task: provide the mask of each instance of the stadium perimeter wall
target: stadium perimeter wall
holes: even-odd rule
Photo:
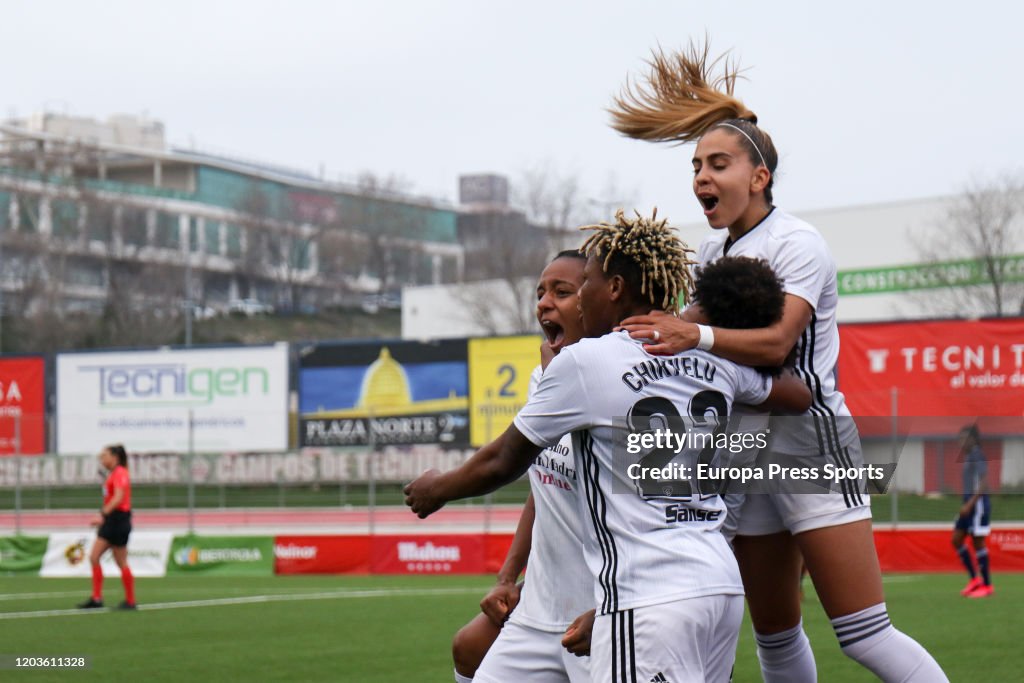
[[[242,575],[335,574],[425,574],[438,575],[489,574],[498,572],[512,541],[513,534],[436,534],[217,536],[193,535],[175,536],[167,532],[137,532],[129,541],[129,561],[136,575],[151,577],[173,574]],[[61,532],[43,536],[0,536],[0,574],[35,574],[46,577],[90,577],[88,558],[94,537],[84,532]],[[882,570],[888,572],[950,572],[960,570],[959,560],[949,547],[950,529],[931,526],[875,529],[875,539]],[[999,525],[993,529],[988,544],[992,566],[1000,572],[1024,572],[1024,524]],[[106,575],[120,575],[112,560],[103,566]]]

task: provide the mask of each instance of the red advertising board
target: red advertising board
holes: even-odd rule
[[[874,416],[983,417],[982,424],[1002,433],[1024,431],[1024,318],[974,321],[933,321],[840,325],[839,389],[845,394],[850,411],[856,416]],[[914,431],[932,433],[956,432],[961,425],[959,420],[919,421],[927,426]]]
[[[319,574],[368,573],[371,542],[370,536],[277,536],[274,541],[274,558],[275,574]]]
[[[401,535],[373,537],[373,548],[371,556],[371,572],[377,574],[484,574],[486,566],[485,557],[486,550],[485,537],[479,534],[457,535]]]
[[[494,574],[500,568],[512,539],[512,534],[466,534],[462,535],[342,536],[278,536],[275,540],[275,574],[438,574]],[[874,536],[882,571],[932,572],[961,571],[962,566],[950,543],[952,525],[943,529],[926,528],[875,529]],[[1024,571],[1024,527],[994,527],[988,541],[992,565],[1002,571]]]
[[[44,412],[45,376],[44,360],[40,357],[0,358],[0,455],[20,454],[39,454],[45,451],[45,416]]]
[[[275,574],[330,574],[353,573],[396,574],[469,574],[496,573],[503,563],[512,539],[512,534],[454,534],[450,535],[310,536],[277,536],[274,543]]]
[[[937,572],[963,572],[963,567],[950,542],[952,527],[952,521],[948,529],[942,530],[921,529],[875,530],[875,542],[882,571]],[[991,565],[999,572],[1024,571],[1024,527],[1010,528],[993,528],[987,542]]]

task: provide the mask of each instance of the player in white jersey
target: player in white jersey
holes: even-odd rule
[[[785,282],[786,302],[781,322],[764,328],[739,330],[693,324],[703,322],[700,308],[687,309],[682,319],[646,315],[622,321],[633,338],[661,338],[646,348],[655,353],[674,353],[697,346],[734,361],[753,365],[778,363],[796,346],[798,371],[816,398],[808,414],[782,434],[773,433],[775,452],[801,456],[812,454],[833,465],[862,465],[858,436],[834,379],[839,340],[835,317],[837,301],[836,266],[822,237],[813,227],[773,206],[771,189],[779,156],[769,136],[757,125],[757,116],[731,95],[737,72],[734,64],[708,60],[708,49],[692,46],[686,54],[655,54],[649,76],[620,95],[613,110],[614,128],[633,138],[677,143],[696,141],[693,189],[715,234],[704,240],[699,253],[702,264],[737,254],[765,258]],[[936,661],[917,642],[893,628],[888,618],[871,527],[869,502],[863,490],[844,487],[840,492],[814,495],[779,493],[746,497],[735,547],[743,575],[764,677],[768,683],[816,681],[814,658],[802,629],[798,588],[801,553],[844,652],[887,682],[947,681]]]
[[[518,680],[558,683],[589,683],[589,658],[577,657],[562,647],[562,638],[578,617],[592,609],[592,585],[585,562],[576,497],[579,485],[569,435],[565,435],[558,443],[539,454],[529,471],[531,492],[496,585],[481,602],[482,613],[460,629],[453,642],[456,683],[499,683]],[[578,291],[582,283],[586,257],[576,250],[559,253],[542,273],[537,286],[537,318],[545,334],[544,349],[545,362],[582,337],[582,326],[578,309]],[[528,395],[532,395],[543,373],[540,365],[531,374]],[[588,649],[590,622],[576,626]],[[529,561],[526,585],[516,582]]]
[[[623,444],[633,435],[651,435],[657,424],[665,425],[681,415],[693,416],[689,424],[695,432],[717,428],[735,400],[802,412],[810,402],[810,392],[792,376],[773,381],[769,376],[700,351],[688,351],[666,359],[655,358],[624,333],[608,333],[623,316],[669,307],[686,296],[689,274],[685,248],[664,221],[642,218],[628,220],[619,211],[616,225],[591,226],[598,231],[586,244],[588,258],[580,302],[586,339],[564,350],[550,363],[535,393],[505,433],[457,469],[444,474],[429,471],[406,488],[406,503],[423,518],[450,500],[479,495],[517,479],[543,447],[557,443],[565,432],[573,435],[576,470],[583,483],[579,504],[584,523],[586,560],[594,579],[594,598],[598,612],[591,643],[591,678],[595,681],[645,680],[724,683],[729,680],[742,613],[742,584],[732,551],[720,531],[726,508],[714,489],[704,491],[697,482],[642,478],[642,468],[674,464],[693,467],[716,449],[642,449],[632,456]],[[775,311],[750,310],[751,317],[781,315],[781,294]],[[769,268],[764,269],[778,291],[779,285]]]

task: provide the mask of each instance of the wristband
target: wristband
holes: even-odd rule
[[[714,334],[712,329],[709,325],[698,324],[697,326],[700,336],[696,348],[705,351],[710,351],[714,344]]]

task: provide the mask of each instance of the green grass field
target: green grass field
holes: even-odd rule
[[[88,594],[87,579],[0,578],[0,655],[87,655],[92,667],[86,671],[61,670],[1,671],[0,681],[346,681],[374,683],[451,681],[450,640],[455,630],[476,613],[479,598],[493,580],[489,577],[279,577],[253,578],[192,576],[138,580],[137,592],[142,609],[134,613],[99,611],[64,612]],[[1024,651],[1020,649],[1019,606],[1024,598],[1024,575],[996,575],[997,595],[986,600],[966,600],[957,594],[964,580],[958,574],[886,576],[887,601],[894,623],[927,646],[954,680],[1018,681],[1024,668]],[[823,683],[840,683],[876,680],[843,657],[808,582],[804,616]],[[749,623],[742,628],[735,677],[737,683],[760,681]],[[122,598],[119,581],[108,578],[106,601],[114,605]]]

